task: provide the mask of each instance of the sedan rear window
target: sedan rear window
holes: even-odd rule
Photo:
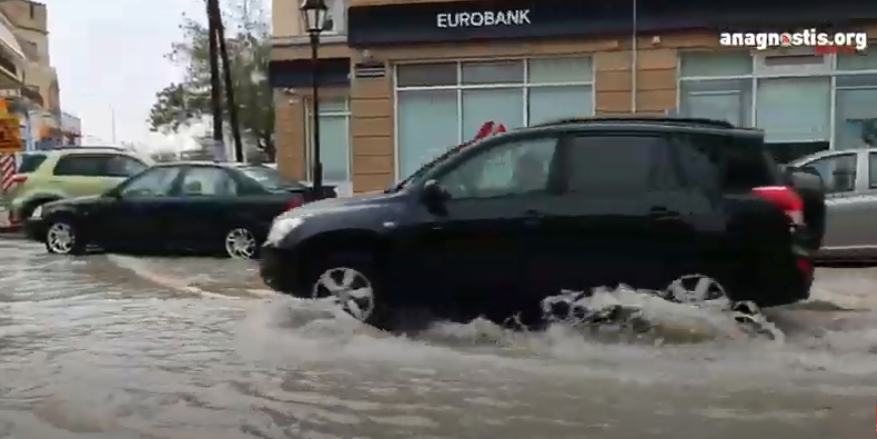
[[[18,168],[17,173],[31,173],[37,170],[40,166],[46,159],[46,156],[43,154],[23,154]]]
[[[286,190],[307,189],[307,187],[300,182],[283,177],[277,170],[263,166],[249,166],[240,168],[243,173],[257,182],[267,190]]]

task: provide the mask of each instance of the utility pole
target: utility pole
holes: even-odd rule
[[[211,99],[213,122],[213,153],[216,160],[225,160],[225,150],[223,140],[222,105],[221,100],[221,88],[219,67],[217,34],[213,15],[215,0],[206,0],[208,23],[209,49],[210,75]]]
[[[207,0],[213,4],[212,15],[213,25],[216,31],[216,39],[218,40],[225,85],[226,100],[234,144],[234,160],[241,163],[245,160],[238,117],[237,107],[235,101],[235,96],[231,73],[231,67],[229,59],[220,9],[218,0]]]

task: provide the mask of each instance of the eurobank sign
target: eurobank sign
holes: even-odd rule
[[[633,29],[634,4],[637,5],[637,32],[645,33],[683,30],[746,31],[767,31],[811,22],[820,23],[820,27],[836,27],[843,31],[853,17],[860,19],[875,19],[874,0],[837,0],[830,2],[818,0],[725,0],[702,2],[687,0],[642,0],[638,2],[606,0],[453,0],[448,1],[397,3],[348,7],[348,44],[353,47],[365,47],[378,45],[432,43],[484,40],[610,36],[628,39]],[[764,17],[774,17],[765,25]]]
[[[530,17],[530,9],[516,9],[517,10],[483,11],[449,13],[440,13],[436,14],[436,24],[438,28],[478,27],[505,26],[523,26],[531,24]]]

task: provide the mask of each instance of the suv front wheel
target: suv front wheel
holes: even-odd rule
[[[328,255],[310,269],[305,285],[307,289],[304,293],[311,299],[331,299],[339,305],[345,312],[361,322],[378,327],[382,327],[388,312],[387,304],[383,302],[382,283],[371,255],[365,252],[341,252]]]

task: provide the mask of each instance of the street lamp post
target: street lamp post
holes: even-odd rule
[[[300,10],[305,27],[310,37],[311,57],[312,113],[312,128],[313,162],[312,167],[313,189],[317,197],[322,197],[323,191],[322,185],[323,176],[320,152],[319,96],[318,84],[319,76],[319,71],[318,49],[320,41],[320,34],[324,29],[327,23],[328,13],[328,8],[324,0],[303,0],[300,6]]]

